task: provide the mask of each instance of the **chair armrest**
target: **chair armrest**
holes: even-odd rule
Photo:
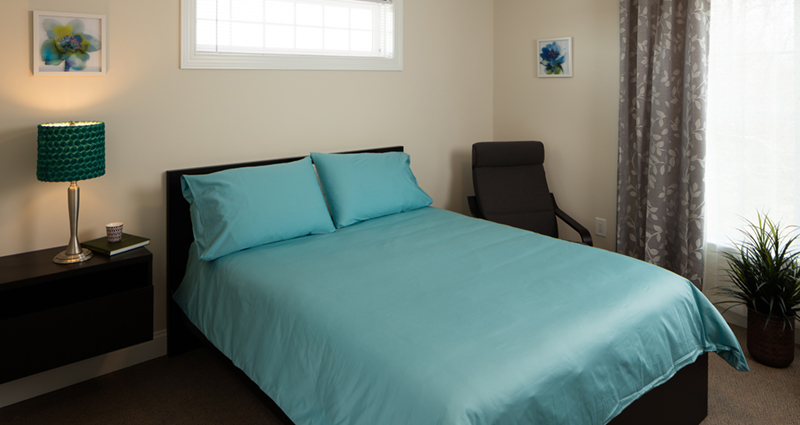
[[[556,203],[554,195],[551,192],[551,198],[552,198],[556,216],[563,221],[573,229],[578,232],[581,238],[583,244],[585,244],[589,246],[593,246],[592,238],[590,233],[587,229],[558,207]]]
[[[468,196],[467,198],[469,206],[470,212],[474,217],[479,218],[484,218],[482,214],[480,213],[476,197],[474,196]]]

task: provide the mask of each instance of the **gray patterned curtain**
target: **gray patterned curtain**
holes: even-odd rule
[[[705,129],[710,0],[620,0],[621,45],[617,235],[617,251],[655,264],[682,275],[700,287],[703,274],[703,250]]]

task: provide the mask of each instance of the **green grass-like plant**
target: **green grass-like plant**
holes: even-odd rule
[[[767,316],[767,325],[772,318],[784,321],[784,328],[792,327],[793,321],[800,316],[800,271],[798,267],[799,252],[791,248],[798,238],[797,227],[782,228],[780,223],[775,223],[765,214],[759,213],[757,224],[746,219],[747,227],[741,231],[745,237],[743,242],[734,244],[736,251],[721,253],[728,262],[729,267],[727,274],[734,286],[718,288],[720,293],[733,299],[716,304],[733,304],[722,313],[737,305],[743,305]]]

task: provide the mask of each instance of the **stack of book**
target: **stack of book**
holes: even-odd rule
[[[108,256],[112,256],[138,248],[149,244],[150,240],[145,238],[129,234],[123,233],[120,242],[109,243],[107,237],[100,238],[81,243],[82,246],[96,253]]]

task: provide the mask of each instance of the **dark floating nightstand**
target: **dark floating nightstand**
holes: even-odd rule
[[[60,247],[9,256],[0,257],[0,349],[0,384],[150,340],[153,336],[153,309],[152,254],[144,247],[111,257],[96,255],[87,262],[66,265],[54,264],[52,258],[64,248]]]

